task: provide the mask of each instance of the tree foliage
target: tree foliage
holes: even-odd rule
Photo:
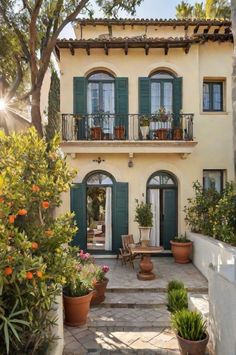
[[[201,3],[196,2],[193,6],[186,1],[181,1],[181,3],[176,6],[176,17],[179,19],[186,19],[190,18],[203,19],[211,19],[215,18],[222,19],[229,19],[231,15],[231,13],[230,4],[228,0],[206,0],[205,5],[205,7],[202,1]]]
[[[25,61],[30,73],[30,85],[24,94],[22,98],[26,98],[31,97],[31,111],[32,121],[37,129],[39,134],[43,134],[41,121],[40,106],[40,93],[44,77],[49,65],[52,52],[53,52],[58,37],[67,24],[75,20],[79,14],[84,13],[91,15],[93,11],[91,0],[13,0],[0,0],[0,24],[3,24],[5,30],[10,35],[8,45],[10,50],[9,53],[17,53],[18,60],[14,63],[11,59],[17,73],[17,82],[11,86],[11,94],[9,97],[15,96],[23,77],[22,72]],[[136,13],[134,8],[144,0],[95,0],[104,14],[108,16],[117,16],[119,10],[124,10],[132,14]],[[10,68],[5,61],[2,71],[6,71]],[[6,74],[9,79],[15,74]],[[14,41],[17,41],[14,48]],[[5,35],[4,40],[7,40]]]
[[[48,123],[46,127],[46,140],[49,141],[58,133],[60,132],[60,81],[58,77],[57,72],[53,69],[51,76],[51,80],[49,93],[48,102]]]

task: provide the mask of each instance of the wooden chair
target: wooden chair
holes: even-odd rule
[[[134,241],[133,235],[131,234],[127,234],[129,235],[121,235],[122,243],[122,248],[120,248],[119,253],[119,258],[121,259],[122,263],[122,264],[126,264],[128,262],[134,267],[134,260],[137,255],[132,255],[130,249],[130,244],[135,244]]]

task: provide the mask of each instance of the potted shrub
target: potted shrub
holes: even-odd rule
[[[95,280],[93,274],[90,273],[89,268],[90,264],[85,264],[75,263],[73,268],[68,270],[69,275],[68,275],[66,284],[63,291],[63,296],[65,316],[65,324],[71,326],[80,326],[86,324],[87,320],[87,316],[89,311],[91,299],[92,299],[94,284]],[[73,258],[71,261],[73,262]]]
[[[142,136],[143,139],[147,139],[147,137],[149,133],[149,129],[150,121],[148,117],[144,116],[145,117],[141,117],[140,122],[140,129]]]
[[[172,289],[172,290],[168,292],[168,310],[172,313],[183,309],[187,309],[188,307],[188,298],[186,289],[182,288],[184,289]]]
[[[189,263],[190,261],[190,257],[192,250],[192,242],[186,238],[187,237],[182,235],[180,236],[173,239],[175,240],[170,241],[171,247],[172,252],[176,263],[180,263],[182,264]]]
[[[138,200],[136,200],[135,220],[139,225],[140,237],[140,241],[143,246],[148,246],[150,237],[150,232],[153,225],[153,214],[151,210],[151,204],[149,203],[144,203],[143,200],[140,204]]]
[[[200,355],[204,355],[206,350],[207,342],[208,344],[209,337],[206,330],[207,326],[200,313],[184,309],[177,312],[172,315],[172,327],[176,334],[180,349],[182,354]]]
[[[91,304],[92,304],[96,305],[102,303],[105,299],[105,293],[109,279],[105,276],[108,271],[109,271],[109,267],[106,265],[100,266],[94,265],[95,267],[95,277],[96,281],[94,284],[94,292],[92,297]]]

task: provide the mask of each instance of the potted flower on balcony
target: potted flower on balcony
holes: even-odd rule
[[[207,328],[206,321],[204,321],[201,314],[197,312],[184,309],[178,311],[172,315],[172,327],[176,334],[180,349],[182,354],[203,355],[205,354],[206,348],[209,338],[206,330]]]
[[[142,116],[140,120],[140,129],[142,136],[143,139],[147,139],[148,133],[149,135],[149,130],[150,122],[149,118],[145,116]]]
[[[176,263],[180,263],[182,264],[189,263],[190,261],[190,257],[192,250],[192,243],[191,241],[187,239],[186,235],[181,235],[179,236],[174,238],[174,239],[170,241],[171,247],[172,252]]]
[[[79,263],[74,261],[76,259],[71,259],[73,266],[72,268],[68,267],[68,275],[66,278],[66,284],[63,291],[63,296],[65,316],[65,324],[71,326],[80,326],[86,324],[88,312],[89,312],[90,304],[92,298],[95,280],[94,275],[90,273],[89,268],[90,264],[85,264],[83,265]]]
[[[106,276],[107,272],[109,271],[109,267],[107,265],[99,266],[94,264],[95,270],[95,277],[96,281],[94,284],[94,292],[92,297],[91,304],[97,305],[98,304],[102,303],[105,299],[105,293],[109,280]]]
[[[140,241],[143,246],[148,246],[150,237],[150,232],[152,228],[153,224],[153,214],[151,210],[151,204],[149,203],[144,203],[143,201],[139,203],[138,199],[136,199],[135,221],[139,224],[140,237]]]

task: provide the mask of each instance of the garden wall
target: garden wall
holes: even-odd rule
[[[53,319],[57,318],[57,324],[53,329],[53,335],[58,338],[57,339],[51,346],[48,350],[47,355],[61,355],[63,354],[64,342],[64,337],[63,330],[64,332],[63,323],[63,303],[62,296],[58,296],[56,302],[53,307],[51,313],[52,320]]]
[[[215,355],[236,355],[236,281],[236,269],[234,265],[224,265],[217,268],[211,266],[208,271],[209,289],[209,333],[211,341],[212,350]]]
[[[236,256],[236,247],[233,247],[223,242],[204,235],[191,232],[187,232],[187,236],[193,243],[193,263],[208,280],[209,266],[211,263],[216,267],[223,265],[234,264]]]

